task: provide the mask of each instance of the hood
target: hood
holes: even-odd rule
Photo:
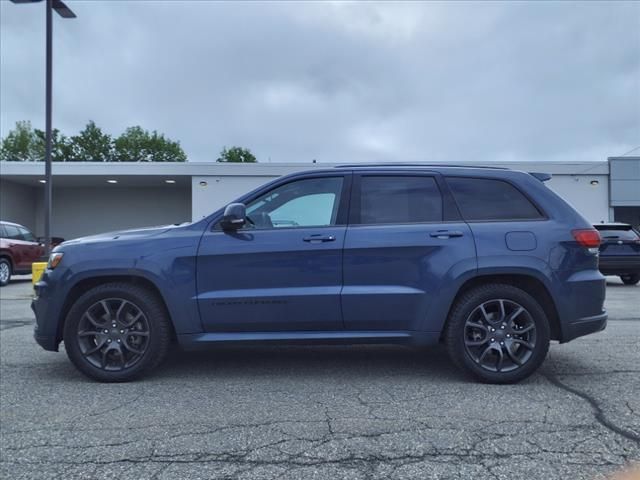
[[[168,231],[189,224],[185,223],[183,224],[176,224],[141,228],[110,232],[82,237],[66,241],[58,246],[62,247],[70,245],[122,240],[132,240],[148,238],[161,234]]]

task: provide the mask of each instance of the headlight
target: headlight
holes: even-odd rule
[[[62,260],[64,254],[61,252],[53,252],[55,253],[51,253],[48,262],[47,268],[50,269],[54,269],[59,265]]]

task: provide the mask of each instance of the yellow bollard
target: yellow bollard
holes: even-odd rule
[[[47,265],[47,262],[36,262],[32,263],[32,284],[33,284],[37,283],[40,279]]]

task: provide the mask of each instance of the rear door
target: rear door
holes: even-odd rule
[[[442,319],[435,319],[431,324],[428,313],[444,283],[450,281],[457,265],[475,266],[475,250],[473,238],[468,226],[460,220],[446,191],[444,197],[442,179],[435,173],[362,172],[354,175],[349,224],[346,235],[344,253],[344,285],[342,295],[342,307],[346,329],[353,330],[436,331]]]
[[[349,195],[350,173],[339,173],[293,179],[277,186],[247,202],[247,216],[252,223],[236,232],[224,232],[215,225],[202,237],[197,260],[197,283],[199,308],[205,330],[212,332],[250,332],[343,330],[340,297],[342,282],[342,257]]]

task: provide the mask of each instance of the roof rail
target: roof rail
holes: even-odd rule
[[[474,168],[488,169],[507,170],[509,169],[505,167],[489,166],[467,164],[448,164],[444,163],[440,164],[418,163],[402,163],[396,162],[394,163],[370,163],[348,164],[338,165],[334,168],[347,168],[370,167],[433,167]]]
[[[548,173],[536,172],[527,172],[531,175],[542,182],[546,182],[552,178],[552,174]]]

